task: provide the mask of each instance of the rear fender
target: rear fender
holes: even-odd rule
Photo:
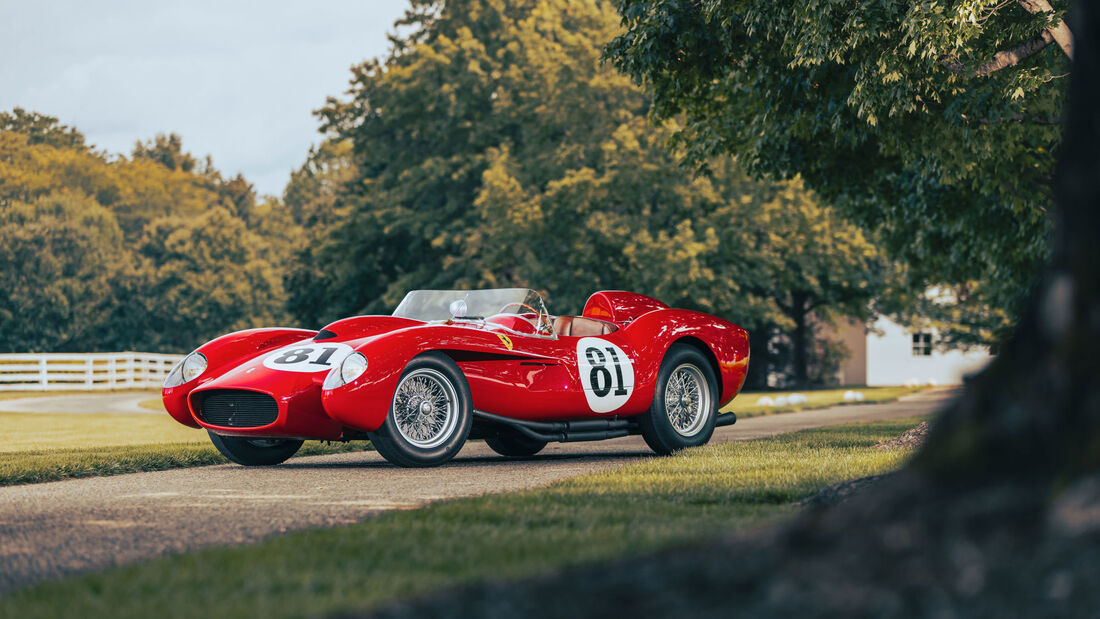
[[[656,299],[640,294],[623,291],[600,291],[591,295],[587,301],[582,316],[609,321],[624,326],[650,312],[669,309],[668,305]]]
[[[703,313],[688,310],[668,309],[649,312],[631,323],[623,332],[624,337],[629,340],[638,352],[640,358],[657,360],[640,368],[640,375],[636,375],[636,388],[645,389],[651,400],[660,364],[669,348],[678,342],[700,348],[713,364],[719,383],[719,408],[733,399],[742,387],[747,373],[749,357],[748,333],[738,325]]]

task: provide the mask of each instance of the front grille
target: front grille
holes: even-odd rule
[[[278,407],[274,398],[269,395],[253,391],[226,389],[221,390],[212,390],[196,394],[199,398],[198,415],[201,420],[209,424],[225,427],[247,428],[264,426],[275,422],[278,416]]]

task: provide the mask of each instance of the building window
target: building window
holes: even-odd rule
[[[918,332],[912,334],[912,344],[911,351],[913,356],[931,356],[932,350],[932,334],[927,332]]]

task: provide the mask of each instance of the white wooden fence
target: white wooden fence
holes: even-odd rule
[[[85,390],[139,388],[160,388],[168,372],[181,359],[182,355],[130,352],[116,353],[94,353],[76,354],[56,353],[34,354],[0,354],[0,391],[30,391]]]

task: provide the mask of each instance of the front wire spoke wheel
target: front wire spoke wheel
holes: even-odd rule
[[[458,424],[458,395],[453,385],[443,374],[433,368],[419,368],[405,375],[397,386],[394,399],[394,419],[397,430],[405,440],[417,448],[430,449],[447,441]]]

